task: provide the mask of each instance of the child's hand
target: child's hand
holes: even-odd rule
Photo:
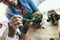
[[[46,22],[41,22],[40,25],[42,25]]]
[[[8,27],[9,25],[9,32],[8,36],[10,37],[14,37],[14,36],[16,33],[17,28],[21,27],[20,26],[21,23],[22,25],[22,19],[18,16],[13,16],[10,21]]]

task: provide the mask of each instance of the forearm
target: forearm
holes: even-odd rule
[[[9,25],[8,25],[9,27],[9,31],[8,36],[13,38],[16,34],[16,30],[15,30]]]

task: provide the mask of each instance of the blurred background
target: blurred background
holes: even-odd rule
[[[45,12],[50,10],[53,9],[57,11],[59,11],[60,9],[60,0],[33,0],[33,1],[38,7],[41,12]]]

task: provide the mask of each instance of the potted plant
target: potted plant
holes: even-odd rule
[[[34,13],[32,16],[33,24],[36,28],[40,28],[41,25],[39,24],[43,21],[42,20],[43,15],[40,13]]]

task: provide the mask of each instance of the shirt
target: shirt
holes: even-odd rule
[[[18,40],[20,38],[16,36],[13,38],[7,36],[6,39],[7,40]]]
[[[34,3],[32,0],[18,0],[21,4],[23,9],[30,13],[34,13],[34,12],[38,11],[37,5],[36,7]],[[13,6],[11,8],[10,6],[9,15],[6,17],[10,18],[15,15],[19,15],[22,16],[22,13]]]
[[[38,8],[37,7],[32,0],[19,0],[19,1],[21,4],[23,9],[24,9],[31,13],[38,11]]]
[[[8,6],[1,2],[0,5],[0,24],[2,24],[2,27],[0,29],[0,35],[1,37],[8,26],[8,18],[6,16],[8,8]]]

